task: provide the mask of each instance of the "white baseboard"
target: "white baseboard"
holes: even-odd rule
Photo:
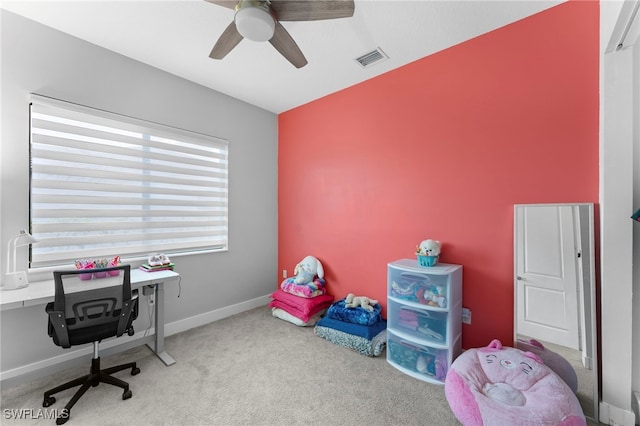
[[[633,411],[629,411],[618,407],[616,407],[604,402],[600,402],[599,409],[599,421],[607,425],[616,426],[635,426],[635,415]]]
[[[89,346],[78,349],[70,349],[59,355],[9,370],[0,372],[0,387],[8,387],[18,385],[37,378],[46,376],[69,368],[87,362],[87,356],[91,356],[93,352],[93,347]],[[165,324],[165,337],[203,325],[268,304],[270,300],[268,295],[257,298],[190,317],[170,323]],[[100,352],[102,356],[106,356],[148,343],[153,342],[153,335],[155,331],[152,327],[146,336],[142,333],[138,333],[133,336],[124,335],[119,338],[103,342],[100,346]]]
[[[0,373],[0,387],[9,387],[17,385],[79,365],[87,362],[87,357],[93,356],[93,346],[83,347],[84,348],[65,351],[63,354],[5,371]],[[153,342],[153,335],[145,337],[141,335],[134,336],[123,336],[117,339],[102,342],[100,348],[100,352],[102,356],[106,356],[127,350],[134,347]]]
[[[582,359],[582,363],[584,368],[590,370],[592,370],[592,365],[593,365],[591,357],[585,356],[583,355]]]
[[[262,306],[267,305],[270,301],[269,295],[267,295],[261,297],[246,301],[233,305],[218,309],[170,323],[165,325],[165,336],[169,336],[178,333],[197,327],[240,313]]]

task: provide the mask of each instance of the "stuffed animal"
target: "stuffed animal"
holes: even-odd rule
[[[535,339],[525,340],[521,339],[517,339],[515,347],[523,351],[528,351],[537,355],[544,363],[547,366],[555,372],[559,377],[563,379],[573,392],[577,394],[578,386],[578,379],[575,371],[569,361],[568,361],[560,355],[544,347],[544,345]]]
[[[487,347],[467,349],[454,360],[447,372],[445,382],[445,395],[454,414],[463,425],[541,425],[586,426],[586,421],[579,400],[566,383],[546,365],[538,355],[515,348],[503,347],[499,340],[493,340]]]
[[[441,246],[440,242],[436,240],[429,239],[421,242],[417,249],[417,254],[427,256],[440,256]]]
[[[378,301],[364,296],[356,296],[350,292],[345,299],[345,307],[350,308],[361,307],[366,310],[370,312],[374,311],[373,305],[378,304]]]
[[[313,256],[308,255],[300,262],[295,266],[294,271],[295,276],[294,281],[295,284],[312,284],[316,276],[321,279],[325,278],[324,277],[324,271],[323,267],[321,263],[318,259]]]

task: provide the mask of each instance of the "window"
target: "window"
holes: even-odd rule
[[[32,94],[30,130],[31,134],[31,195],[30,216],[32,234],[40,241],[32,247],[30,268],[72,264],[76,259],[114,256],[129,257],[146,256],[159,251],[167,254],[227,249],[228,235],[228,144],[225,140],[164,126]]]

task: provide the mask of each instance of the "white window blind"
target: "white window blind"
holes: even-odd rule
[[[31,232],[40,242],[32,246],[31,268],[68,264],[79,258],[118,256],[125,257],[147,256],[156,252],[170,253],[226,249],[228,238],[228,143],[224,140],[44,97],[33,95],[31,105]]]

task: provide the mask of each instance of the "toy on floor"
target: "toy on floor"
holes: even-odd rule
[[[349,293],[345,299],[345,307],[350,308],[354,308],[361,307],[366,310],[370,312],[374,311],[373,305],[380,303],[377,300],[369,298],[365,296],[356,296],[352,293]]]
[[[448,371],[445,382],[445,396],[455,416],[464,426],[485,425],[516,425],[518,424],[579,426],[586,425],[586,420],[577,397],[562,379],[543,363],[539,357],[533,353],[509,347],[503,347],[499,340],[493,340],[490,345],[484,348],[466,350],[454,360]]]
[[[545,365],[552,369],[558,376],[564,380],[572,391],[576,394],[578,387],[578,382],[577,375],[574,369],[568,361],[560,355],[544,347],[544,345],[535,339],[526,340],[522,339],[518,339],[515,346],[520,350],[532,352],[541,358]]]
[[[308,255],[300,262],[295,266],[294,271],[295,278],[294,280],[295,284],[312,284],[317,275],[318,278],[323,279],[324,277],[324,271],[323,267],[321,263],[318,259],[313,256]]]

